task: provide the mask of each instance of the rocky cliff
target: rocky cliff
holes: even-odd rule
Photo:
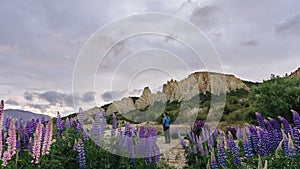
[[[107,112],[108,114],[115,112],[123,113],[138,109],[143,109],[149,106],[154,104],[154,102],[178,101],[188,100],[200,93],[211,92],[212,94],[219,95],[223,93],[239,89],[249,90],[249,87],[241,80],[233,75],[222,74],[218,73],[200,72],[196,72],[191,74],[186,78],[180,81],[173,80],[173,79],[164,84],[161,92],[152,93],[149,87],[145,87],[143,91],[141,96],[135,102],[130,98],[124,98],[118,101],[115,101],[108,107]]]
[[[290,74],[290,77],[295,77],[300,78],[300,66],[298,69]]]

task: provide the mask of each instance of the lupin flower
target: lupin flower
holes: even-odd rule
[[[282,131],[283,135],[282,145],[285,157],[288,158],[289,156],[288,141],[288,139],[285,133],[283,132],[285,131]]]
[[[0,132],[0,160],[2,156],[3,143],[2,142],[2,130],[0,130],[1,134]],[[2,123],[1,122],[1,124],[2,124]]]
[[[132,128],[129,122],[125,122],[125,133],[124,134],[129,137],[133,136],[132,135]]]
[[[84,144],[82,140],[80,138],[79,141],[75,144],[75,148],[78,153],[77,158],[77,159],[79,163],[79,167],[80,169],[84,169],[88,168],[86,166],[85,151],[84,148]]]
[[[63,123],[61,119],[60,113],[58,111],[56,121],[56,127],[59,135],[61,135],[63,131]]]
[[[178,137],[180,138],[180,142],[183,148],[183,149],[187,150],[187,145],[185,141],[182,136]]]
[[[257,132],[258,130],[259,146],[259,151],[258,151],[259,153],[262,157],[268,154],[272,151],[271,147],[267,145],[270,145],[269,139],[270,140],[268,132],[265,129],[259,128],[258,129]]]
[[[41,146],[42,135],[42,131],[43,125],[41,123],[37,123],[36,131],[35,132],[34,137],[34,141],[32,149],[32,156],[33,158],[32,163],[36,163],[35,164],[39,163],[40,152]]]
[[[158,164],[160,160],[160,150],[158,146],[156,146],[155,149],[155,153],[154,160],[155,164]]]
[[[4,102],[5,101],[1,100],[0,107],[0,133],[1,131],[0,136],[0,160],[2,156],[2,150],[3,148],[2,145],[3,147],[2,143],[3,145],[2,141],[4,132],[3,130],[3,126],[4,112]]]
[[[31,121],[28,120],[26,124],[26,130],[28,137],[28,139],[33,137],[33,126],[31,122]]]
[[[117,119],[115,113],[113,113],[112,118],[112,123],[111,136],[115,136],[117,127]]]
[[[239,127],[238,128],[236,134],[237,139],[243,139],[244,129]]]
[[[247,131],[245,127],[243,137],[242,144],[244,151],[245,158],[249,158],[252,157],[252,152],[251,139],[249,142],[247,135]]]
[[[300,132],[299,134],[300,130],[295,128],[294,129],[294,141],[297,152],[300,152]]]
[[[256,112],[255,114],[257,119],[258,125],[259,127],[264,128],[265,128],[264,120],[262,116],[259,112]]]
[[[69,118],[67,116],[66,123],[66,127],[68,130],[71,126]]]
[[[93,133],[91,134],[95,134],[93,136],[93,138],[97,145],[98,143],[98,146],[101,142],[102,137],[104,134],[105,128],[102,127],[104,127],[102,123],[103,123],[103,119],[102,119],[99,111],[98,110],[95,114],[95,118],[92,131]]]
[[[297,155],[297,151],[294,145],[290,134],[288,134],[288,148],[289,154],[288,156],[291,160],[292,157]]]
[[[280,125],[275,119],[271,118],[268,117],[268,118],[274,129],[273,132],[273,136],[275,144],[274,148],[278,147],[279,144],[282,139],[282,134]]]
[[[52,134],[53,126],[52,120],[51,117],[48,121],[46,128],[45,136],[44,138],[44,142],[42,148],[42,155],[44,155],[49,153],[52,142],[52,136],[53,132]]]
[[[2,166],[5,167],[7,166],[7,162],[11,159],[10,153],[7,151],[6,150],[3,154],[2,161]]]
[[[84,118],[84,112],[82,108],[79,108],[78,115],[77,113],[78,120],[81,126],[82,124],[83,126]]]
[[[221,135],[219,140],[218,138],[217,141],[217,152],[218,164],[223,167],[227,166],[226,165],[225,163],[226,155],[223,143],[222,142],[221,136],[222,137]]]
[[[10,157],[14,156],[16,153],[16,138],[17,140],[16,133],[16,129],[14,124],[14,120],[12,120],[11,124],[10,122],[10,126],[9,128],[7,142],[6,140],[7,146],[7,150],[10,154]]]
[[[44,116],[43,116],[41,120],[41,122],[45,127],[46,124],[46,120]]]
[[[197,149],[197,145],[195,143],[193,146],[193,153],[196,154],[198,153]]]
[[[289,132],[293,138],[293,133],[292,128],[286,119],[280,116],[278,116],[278,117],[282,123],[284,128],[284,132],[287,136],[288,134]]]
[[[250,125],[249,127],[248,125],[248,129],[250,130],[252,136],[252,140],[255,153],[256,152],[257,153],[259,149],[258,147],[259,143],[259,140],[256,128],[252,125]]]
[[[271,143],[270,145],[272,146],[269,146],[270,152],[274,150],[275,148],[276,150],[277,145],[276,134],[277,134],[275,129],[274,129],[272,125],[268,120],[264,120],[265,125],[270,139],[269,142]]]
[[[298,113],[299,112],[297,112],[293,110],[291,110],[291,111],[293,115],[293,121],[295,125],[295,127],[297,130],[300,129],[300,117]]]
[[[218,164],[217,164],[215,156],[214,150],[213,148],[211,152],[211,156],[210,165],[211,169],[214,169],[218,168]]]
[[[202,143],[201,137],[196,137],[196,143],[198,150],[201,154],[202,155],[204,155],[205,154],[204,149]]]
[[[238,150],[236,144],[234,142],[233,137],[230,131],[228,132],[228,136],[227,140],[230,151],[232,154],[234,166],[239,168],[241,167],[241,163]]]

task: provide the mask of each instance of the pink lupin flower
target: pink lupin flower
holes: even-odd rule
[[[43,125],[41,123],[37,123],[36,131],[35,132],[34,137],[34,141],[32,149],[32,154],[33,158],[32,163],[36,163],[35,164],[39,163],[40,152],[41,146],[42,135],[42,131]]]
[[[9,151],[5,151],[3,154],[2,161],[2,166],[5,167],[6,167],[7,163],[11,158]]]
[[[10,122],[10,127],[8,133],[8,137],[6,142],[7,144],[7,151],[9,152],[10,156],[11,157],[16,154],[16,129],[14,124],[14,120],[13,118],[11,124]]]
[[[0,159],[2,156],[2,151],[3,148],[2,145],[3,147],[2,143],[3,145],[2,140],[2,132],[1,134],[3,126],[4,112],[4,102],[5,101],[1,100],[0,107]]]
[[[52,134],[53,126],[52,119],[50,119],[49,118],[48,123],[46,127],[46,131],[45,135],[44,142],[42,149],[42,155],[48,154],[50,150],[50,148],[52,141]]]
[[[2,148],[3,150],[2,143],[2,132],[1,134],[2,130],[0,130],[0,160],[2,156]]]

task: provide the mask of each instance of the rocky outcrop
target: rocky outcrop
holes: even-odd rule
[[[126,113],[133,110],[137,110],[136,109],[135,105],[132,99],[130,98],[124,98],[118,101],[114,101],[111,105],[109,105],[106,111],[109,114],[116,113],[114,112],[122,113]]]
[[[145,87],[141,96],[137,99],[135,103],[136,109],[141,110],[139,109],[144,109],[149,106],[154,104],[156,102],[161,102],[163,103],[167,101],[169,99],[167,99],[165,94],[161,92],[160,91],[155,94],[151,93],[151,89],[150,91],[149,87]]]
[[[124,98],[119,101],[115,101],[108,107],[107,112],[110,113],[116,112],[123,113],[138,109],[138,110],[143,109],[154,104],[156,102],[176,101],[189,100],[196,95],[200,93],[204,93],[209,92],[216,95],[220,95],[220,94],[235,90],[240,89],[250,90],[248,86],[241,80],[233,75],[226,75],[218,73],[202,72],[197,72],[190,74],[187,78],[180,81],[173,80],[173,79],[164,84],[161,92],[151,93],[150,87],[145,87],[143,91],[141,96],[133,103],[132,98]]]
[[[290,77],[295,77],[300,78],[300,66],[298,69],[290,74]]]
[[[195,72],[187,77],[187,78],[183,80],[178,82],[175,80],[168,81],[167,84],[163,84],[163,94],[165,94],[166,98],[171,101],[178,100],[188,100],[192,98],[194,96],[200,93],[202,93],[211,92],[212,94],[219,95],[223,93],[239,89],[242,89],[249,90],[249,87],[245,84],[239,79],[232,75],[226,75],[217,73],[201,72]]]

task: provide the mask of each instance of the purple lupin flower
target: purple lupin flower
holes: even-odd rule
[[[211,135],[208,139],[208,147],[211,151],[213,149],[214,145],[213,135],[212,137]]]
[[[291,110],[291,111],[293,115],[293,121],[295,125],[295,127],[297,130],[300,129],[300,117],[298,113],[299,112],[297,112],[293,110]]]
[[[284,132],[287,136],[288,134],[289,132],[290,134],[293,138],[293,133],[292,128],[288,122],[284,117],[278,116],[278,117],[282,123],[284,128]]]
[[[124,132],[125,136],[131,137],[132,135],[132,130],[131,126],[129,122],[125,122],[125,134]]]
[[[16,130],[18,127],[18,120],[16,118],[15,125]]]
[[[5,124],[6,128],[6,131],[9,131],[10,125],[12,118],[8,117],[7,119],[6,117],[6,126]]]
[[[195,143],[193,146],[193,153],[196,154],[198,153],[197,149],[197,145]]]
[[[77,158],[77,159],[79,163],[79,168],[81,169],[85,169],[87,168],[86,165],[85,153],[84,148],[84,144],[82,140],[80,138],[78,142],[79,143],[77,143],[75,148],[78,153]]]
[[[115,113],[113,113],[112,118],[112,123],[111,136],[115,136],[117,127],[117,119]]]
[[[220,139],[217,139],[217,153],[218,163],[221,167],[225,167],[226,165],[225,163],[226,155],[223,142],[221,138],[222,137],[220,134]]]
[[[251,157],[249,149],[248,150],[249,145],[249,141],[246,135],[246,129],[244,129],[244,133],[245,133],[243,137],[242,144],[244,152],[244,155],[246,159],[250,157]]]
[[[157,164],[159,163],[160,159],[160,150],[158,146],[157,147],[156,145],[155,150],[154,163]]]
[[[248,127],[246,127],[245,130],[246,133],[243,134],[246,135],[248,143],[247,147],[248,153],[248,157],[252,157],[253,155],[253,148],[251,142],[251,133]]]
[[[192,134],[194,133],[190,131],[192,130],[188,129],[187,130],[187,136],[190,142],[193,144],[195,143],[195,140]]]
[[[23,124],[23,120],[21,117],[20,121],[19,130],[18,128],[20,139],[23,140],[25,136],[25,132],[24,129],[25,131]]]
[[[187,150],[187,145],[185,141],[181,135],[180,135],[179,139],[180,138],[181,147],[182,146],[184,150]]]
[[[300,152],[300,140],[299,129],[294,128],[294,141],[297,152]]]
[[[201,154],[202,155],[204,155],[205,154],[202,143],[201,137],[196,137],[196,143],[198,150]]]
[[[260,128],[265,128],[264,120],[262,116],[259,112],[256,112],[255,114],[257,119],[258,125]]]
[[[276,142],[276,138],[275,134],[276,136],[276,131],[273,127],[271,123],[267,120],[264,120],[265,125],[268,133],[269,135],[270,140],[269,140],[271,144],[270,144],[269,148],[271,152],[272,151],[276,149],[277,147]]]
[[[252,136],[252,140],[254,149],[255,152],[258,153],[258,145],[259,141],[256,128],[252,125],[249,125],[248,128],[250,131]]]
[[[69,118],[67,116],[66,123],[66,127],[68,130],[71,126]]]
[[[103,128],[102,121],[103,121],[100,115],[100,113],[98,110],[95,114],[95,118],[93,128],[92,130],[94,135],[93,136],[94,140],[98,145],[101,144],[101,140],[103,135],[104,135],[104,132],[105,128]]]
[[[239,127],[238,128],[236,134],[237,139],[241,139],[242,140],[243,139],[244,129]]]
[[[234,166],[240,168],[242,166],[241,163],[237,147],[235,143],[234,142],[233,136],[232,135],[230,131],[228,133],[228,139],[227,137],[228,143],[228,144],[230,151],[232,154]]]
[[[268,154],[269,153],[268,146],[269,142],[268,135],[265,129],[260,128],[259,127],[257,131],[258,139],[258,152],[261,157],[262,157]]]
[[[59,112],[57,112],[56,125],[57,130],[59,135],[61,135],[63,131],[63,129],[61,117]]]
[[[297,155],[297,151],[294,145],[290,134],[288,134],[288,152],[289,152],[288,156],[290,159],[295,156]]]
[[[19,157],[22,153],[21,148],[21,143],[20,138],[18,135],[16,142],[16,148],[18,151],[18,152]]]
[[[285,157],[288,158],[289,158],[289,154],[288,143],[288,139],[285,133],[283,132],[285,131],[282,131],[283,135],[282,145]]]
[[[82,124],[83,126],[84,120],[84,112],[82,108],[79,108],[78,115],[77,113],[78,120],[81,126]]]
[[[126,137],[127,139],[127,143],[128,145],[127,146],[129,150],[129,155],[130,163],[133,164],[134,162],[134,145],[132,137]]]
[[[215,156],[214,150],[213,148],[211,152],[211,156],[210,165],[211,169],[215,169],[219,167],[218,166]]]
[[[269,118],[268,118],[274,129],[273,131],[273,135],[275,143],[275,148],[277,148],[279,144],[283,137],[282,134],[280,125],[275,119]]]
[[[33,136],[33,126],[31,122],[32,121],[27,121],[26,127],[26,131],[29,138],[32,138]]]
[[[43,116],[41,120],[41,124],[45,125],[44,126],[45,128],[46,124],[46,120],[44,116]]]
[[[71,128],[72,127],[74,127],[74,122],[75,122],[74,118],[70,118],[69,120]]]

